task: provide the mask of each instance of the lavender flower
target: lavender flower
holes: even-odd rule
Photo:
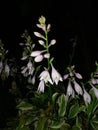
[[[51,74],[53,82],[55,82],[55,83],[57,86],[59,81],[63,81],[63,80],[59,72],[55,69],[53,65],[51,63],[52,69],[52,73]]]
[[[82,88],[80,86],[75,80],[74,82],[74,87],[76,92],[81,95],[83,94]]]
[[[41,92],[44,93],[45,85],[44,80],[41,80],[38,86],[38,89],[37,90],[40,94]]]
[[[52,80],[51,80],[49,72],[46,70],[44,70],[39,76],[41,81],[42,79],[45,83],[50,82],[52,84],[53,84]]]
[[[88,92],[84,89],[83,98],[85,102],[86,106],[88,103],[89,105],[91,101],[91,97]]]

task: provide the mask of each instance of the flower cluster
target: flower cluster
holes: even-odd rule
[[[8,77],[10,72],[10,68],[7,62],[7,60],[6,56],[8,52],[8,50],[5,50],[4,46],[1,40],[0,41],[0,73],[3,79],[4,78],[5,80],[5,77]]]
[[[22,69],[21,73],[25,76],[29,76],[29,80],[28,78],[29,83],[33,83],[34,84],[36,82],[35,79],[34,71],[36,71],[36,67],[33,65],[38,62],[42,62],[44,58],[47,59],[47,67],[45,66],[41,66],[45,69],[39,74],[39,81],[40,79],[38,86],[37,92],[42,93],[44,93],[45,89],[45,86],[54,86],[54,84],[57,86],[60,80],[62,82],[66,80],[68,83],[66,87],[66,95],[67,97],[72,96],[74,99],[76,95],[81,95],[83,98],[85,102],[85,104],[89,104],[91,101],[91,97],[89,93],[88,93],[83,85],[81,80],[83,79],[82,75],[79,73],[75,72],[75,65],[74,65],[67,67],[67,74],[66,74],[63,76],[56,70],[53,64],[54,57],[51,58],[50,52],[49,48],[57,42],[55,41],[57,40],[53,39],[49,41],[48,36],[48,34],[51,28],[51,26],[50,24],[46,25],[46,20],[44,16],[42,16],[39,18],[39,22],[40,23],[36,24],[38,28],[42,30],[42,33],[36,32],[35,30],[34,35],[39,38],[38,42],[40,46],[44,49],[40,50],[41,49],[35,49],[35,44],[32,44],[30,36],[27,35],[27,33],[25,37],[26,41],[25,48],[23,54],[22,60],[28,60],[27,65],[22,67]],[[96,79],[95,77],[92,78],[90,83],[94,91],[97,98],[98,98],[98,96],[97,92],[98,92],[97,88],[94,87],[95,84],[98,84],[98,74]],[[23,43],[22,45],[24,45]]]

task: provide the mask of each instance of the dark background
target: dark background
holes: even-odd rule
[[[69,55],[71,54],[72,48],[72,43],[70,40],[76,37],[77,37],[77,42],[75,54],[72,65],[73,64],[75,64],[80,72],[81,72],[85,75],[93,70],[93,66],[95,62],[95,60],[98,60],[98,39],[97,32],[98,34],[97,28],[98,30],[97,23],[97,19],[98,15],[96,5],[96,4],[97,3],[85,1],[87,2],[79,1],[80,2],[74,1],[56,1],[32,0],[16,0],[12,1],[4,1],[0,3],[0,37],[5,45],[10,51],[11,55],[15,55],[15,57],[19,57],[21,52],[19,50],[19,46],[20,38],[25,29],[27,29],[32,35],[34,30],[35,32],[35,25],[38,21],[38,18],[42,15],[43,15],[47,18],[47,22],[51,24],[52,26],[51,33],[52,37],[56,39],[57,40],[57,44],[54,48],[54,54],[59,67],[60,62],[62,67],[68,65],[69,59]]]
[[[59,67],[59,63],[64,69],[64,66],[68,65],[69,59],[69,55],[71,54],[72,48],[72,43],[70,40],[76,37],[77,37],[77,43],[74,58],[72,64],[75,64],[79,71],[85,75],[86,75],[91,72],[94,68],[95,60],[98,60],[98,38],[97,33],[98,35],[97,19],[98,15],[96,5],[96,3],[87,1],[86,2],[80,1],[56,1],[34,0],[15,0],[13,1],[4,1],[0,3],[0,37],[3,41],[6,46],[10,51],[11,55],[15,55],[15,57],[19,57],[21,54],[20,50],[19,52],[20,47],[19,46],[20,38],[25,29],[27,29],[32,35],[35,28],[35,24],[38,22],[38,18],[42,15],[43,15],[47,18],[47,22],[51,24],[52,26],[51,33],[52,37],[56,39],[57,43],[55,47],[54,46],[54,50],[53,54],[55,55]]]
[[[32,36],[34,31],[36,31],[36,23],[38,22],[38,18],[42,15],[46,17],[48,23],[50,23],[52,27],[51,30],[51,38],[55,38],[57,41],[56,45],[53,48],[52,54],[54,55],[55,59],[55,67],[58,68],[63,74],[63,68],[64,70],[68,64],[69,66],[69,56],[72,52],[72,49],[73,41],[70,40],[77,38],[75,52],[75,54],[72,61],[72,65],[75,64],[76,66],[77,71],[81,73],[85,78],[89,78],[89,74],[95,69],[95,61],[98,61],[98,22],[97,3],[88,1],[73,1],[67,0],[63,1],[59,0],[55,1],[51,0],[12,0],[14,1],[7,0],[4,0],[0,1],[0,38],[5,45],[6,48],[9,49],[10,56],[14,56],[17,59],[19,59],[22,53],[19,44],[21,40],[21,36],[26,28]],[[7,89],[5,92],[5,88],[2,92],[0,87],[0,104],[2,104],[2,107],[0,107],[0,111],[2,116],[0,118],[4,117],[4,114],[9,116],[11,112],[13,109],[14,103],[13,98],[10,98]],[[12,103],[12,106],[8,105]],[[0,120],[3,122],[1,118]]]

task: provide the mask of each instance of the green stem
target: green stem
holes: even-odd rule
[[[46,49],[47,53],[49,53],[49,49],[48,40],[48,32],[46,30],[45,34],[46,38]],[[48,70],[50,67],[50,62],[49,58],[47,59],[48,65]]]

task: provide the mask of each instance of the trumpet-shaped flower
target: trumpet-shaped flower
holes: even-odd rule
[[[98,100],[98,89],[93,86],[93,90],[96,97]]]
[[[22,69],[21,73],[25,76],[27,77],[29,75],[33,75],[35,69],[31,61],[30,60],[27,64],[27,66],[24,66],[20,69]]]
[[[39,94],[40,92],[44,93],[45,85],[44,80],[41,80],[38,86],[37,92],[38,90]]]
[[[74,87],[76,92],[81,95],[83,94],[82,88],[80,86],[75,80],[74,82]]]
[[[51,63],[52,69],[52,73],[51,74],[53,82],[55,82],[55,83],[57,86],[59,81],[63,81],[61,76],[59,72],[55,69],[53,65]]]
[[[8,65],[6,63],[5,67],[5,71],[7,78],[9,75],[10,69]]]
[[[72,95],[74,98],[74,91],[72,87],[70,80],[68,83],[67,90],[67,94],[68,96]]]
[[[86,105],[91,102],[91,97],[88,92],[84,89],[83,99],[84,99]]]
[[[39,76],[41,81],[42,79],[45,83],[50,82],[52,84],[53,84],[52,80],[51,80],[49,72],[46,70],[44,70]]]

